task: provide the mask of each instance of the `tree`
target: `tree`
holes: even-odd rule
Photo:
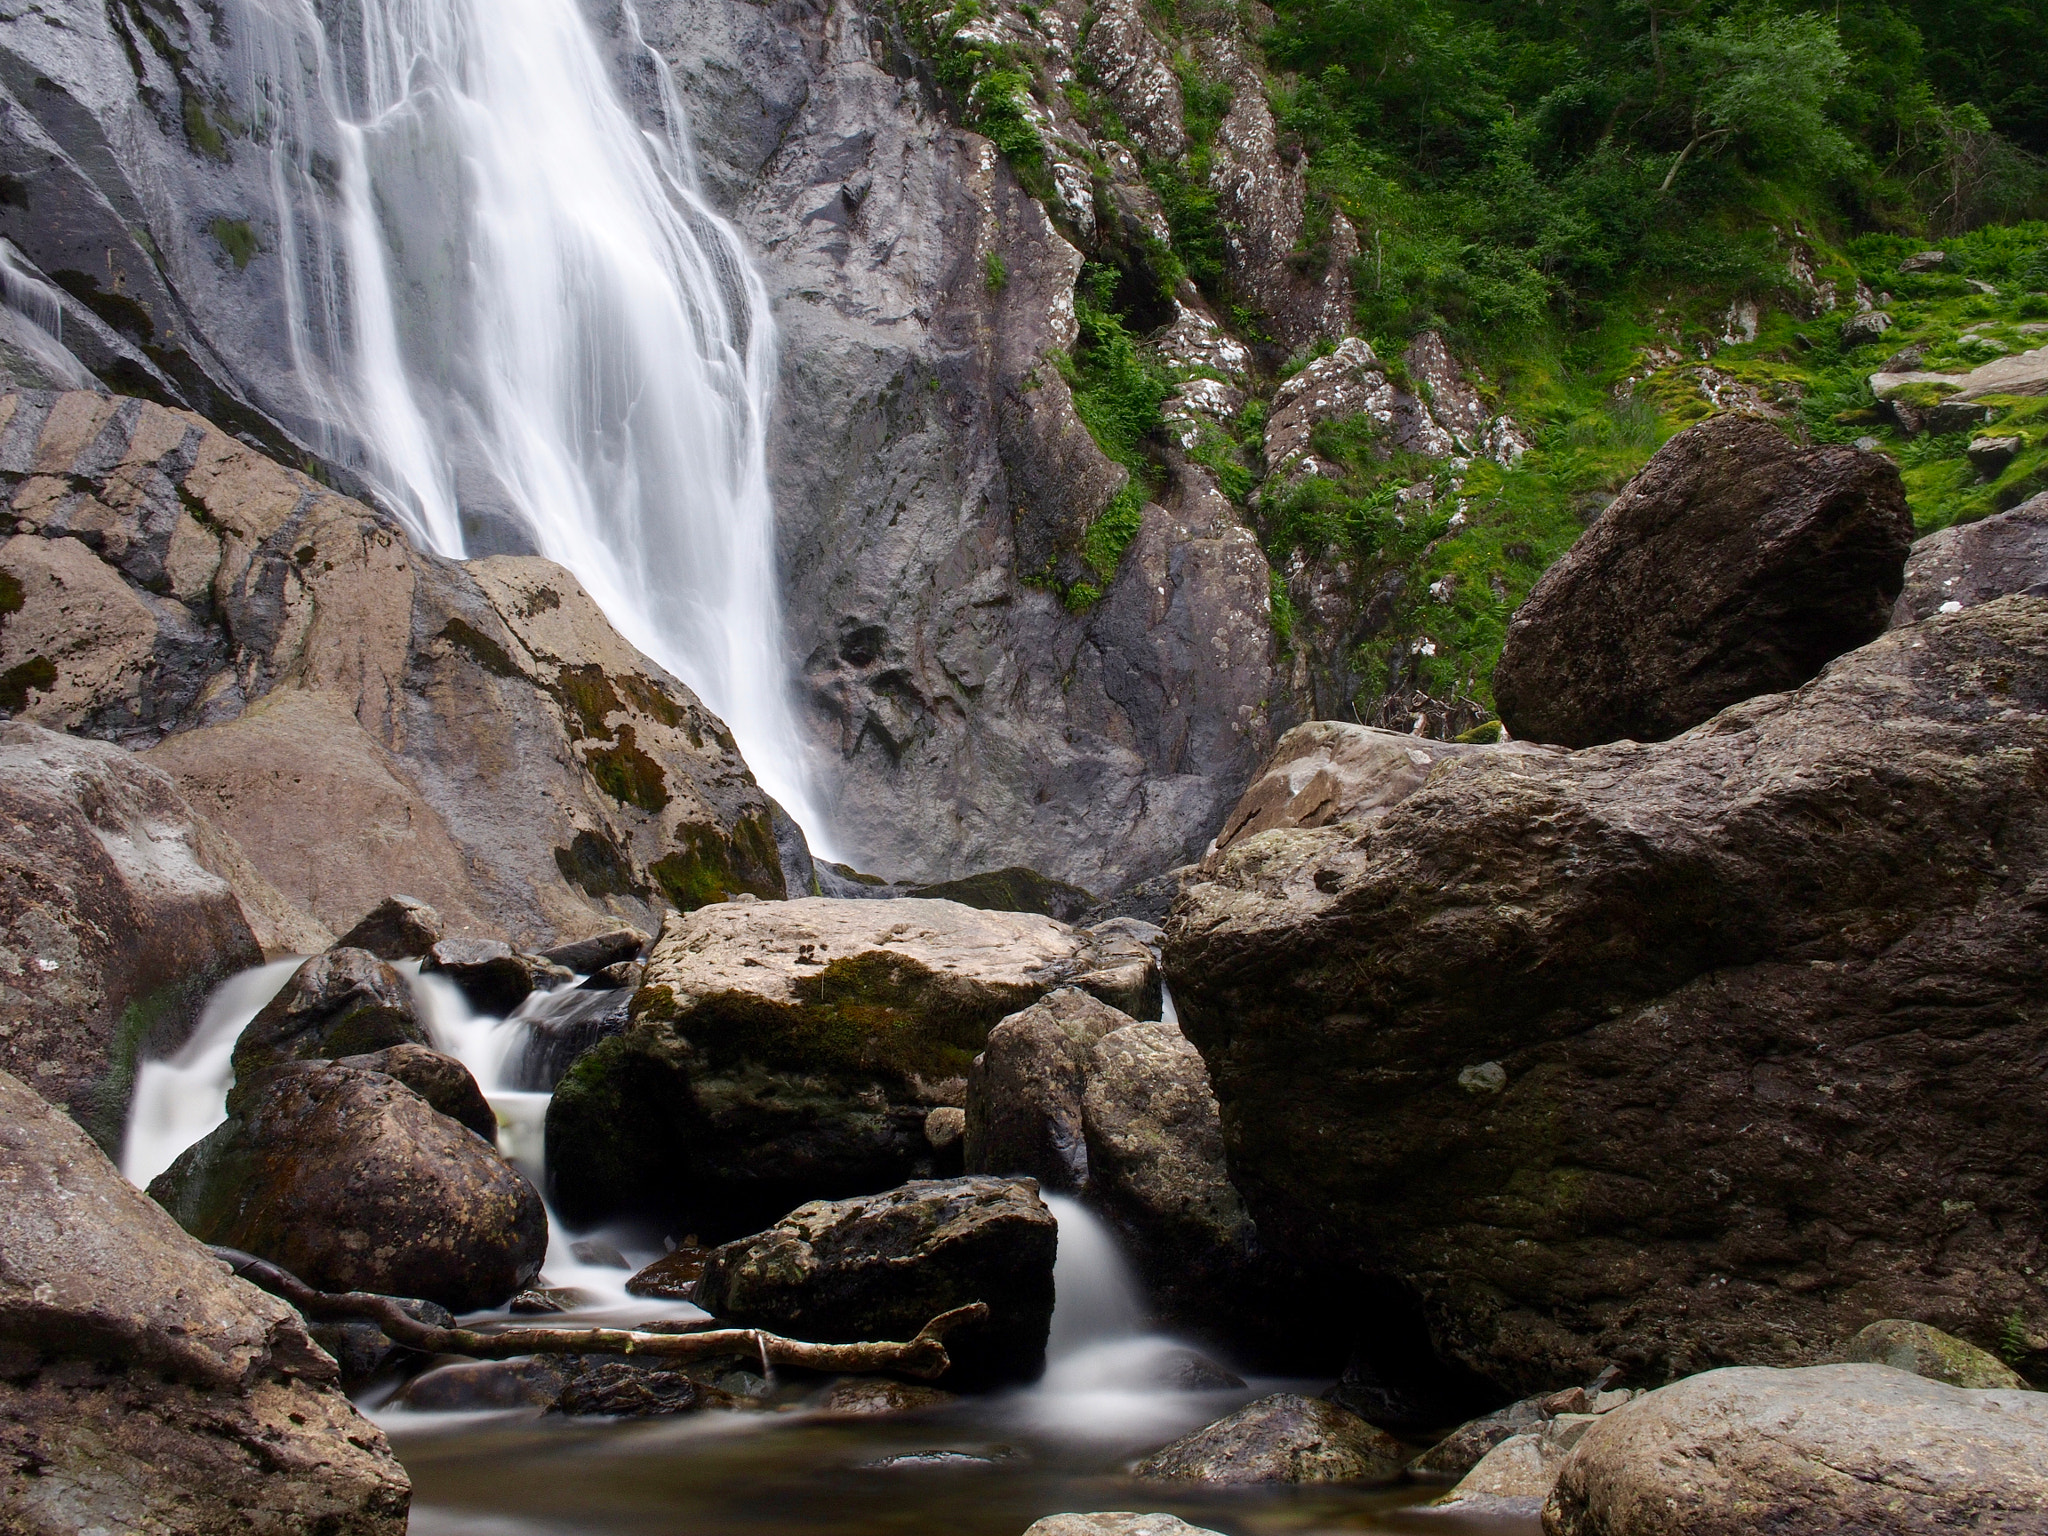
[[[1667,45],[1670,83],[1687,115],[1686,142],[1676,154],[1659,189],[1669,193],[1686,161],[1734,145],[1759,167],[1826,172],[1853,164],[1857,153],[1849,140],[1829,119],[1828,107],[1848,79],[1850,62],[1831,19],[1746,9],[1720,17],[1706,27],[1687,25],[1670,32]]]

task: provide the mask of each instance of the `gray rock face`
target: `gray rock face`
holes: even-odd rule
[[[998,913],[916,898],[877,902],[809,898],[783,903],[731,903],[670,918],[653,950],[628,1030],[587,1051],[562,1081],[547,1113],[550,1175],[557,1207],[572,1221],[593,1221],[623,1210],[658,1212],[691,1230],[722,1238],[754,1230],[803,1200],[866,1193],[938,1171],[925,1126],[932,1108],[963,1103],[969,1065],[999,1020],[1068,984],[1134,1009],[1156,994],[1156,970],[1145,946],[1118,931],[1081,932],[1034,914]]]
[[[411,1488],[380,1430],[356,1413],[337,1386],[335,1362],[315,1347],[293,1309],[233,1277],[123,1178],[78,1127],[12,1077],[0,1072],[0,1431],[0,1525],[24,1536],[72,1536],[81,1531],[317,1529],[343,1536],[403,1536]]]
[[[1892,624],[1908,624],[1940,612],[1952,612],[2016,592],[2048,597],[2048,492],[2005,512],[1976,522],[1943,529],[1915,542],[1907,561],[1904,586],[1893,609]]]
[[[1265,559],[1233,509],[1197,471],[1163,494],[1097,605],[1074,615],[1032,580],[1052,566],[1075,580],[1079,534],[1124,482],[1076,418],[1052,357],[1072,344],[1080,223],[1060,233],[985,139],[952,127],[879,6],[732,7],[721,0],[664,0],[641,8],[646,36],[676,67],[714,184],[757,249],[777,310],[784,360],[771,443],[790,634],[843,845],[859,865],[925,881],[1022,863],[1099,892],[1196,856],[1268,743],[1262,718],[1272,654]],[[1069,72],[1083,8],[1065,1],[1042,8],[1039,28],[1005,5],[977,24]],[[1058,142],[1089,137],[1064,118],[1046,136],[1058,218],[1094,223],[1093,173]],[[1148,51],[1128,85],[1157,99],[1143,119],[1170,140],[1179,91]],[[1106,194],[1157,220],[1156,201],[1127,151]],[[998,288],[985,278],[993,255],[1009,276]],[[937,822],[912,807],[955,807]]]
[[[1794,1536],[1866,1529],[1911,1536],[1964,1529],[2004,1536],[2039,1531],[2048,1519],[2048,1394],[1962,1390],[1878,1365],[1852,1364],[1781,1370],[1762,1368],[1718,1370],[1676,1382],[1599,1421],[1565,1460],[1543,1515],[1545,1536],[1745,1536],[1762,1529]]]
[[[946,1386],[1034,1379],[1042,1370],[1053,1302],[1052,1272],[1058,1226],[1029,1181],[972,1178],[917,1182],[858,1200],[807,1203],[761,1234],[717,1248],[708,1256],[693,1299],[718,1316],[820,1342],[907,1339],[941,1312],[980,1301],[992,1309],[988,1321],[948,1335]]]
[[[1133,1469],[1139,1477],[1218,1484],[1353,1482],[1390,1481],[1398,1477],[1407,1455],[1399,1442],[1347,1410],[1325,1400],[1280,1393],[1259,1400],[1141,1460]]]
[[[2040,1211],[2020,1173],[2048,1155],[2027,1086],[2043,1042],[2048,797],[2031,765],[2048,745],[2048,599],[2010,597],[1885,634],[1796,692],[1756,699],[1671,742],[1546,755],[1456,759],[1370,827],[1275,830],[1237,843],[1188,881],[1167,931],[1165,957],[1184,1031],[1205,1055],[1222,1109],[1229,1167],[1267,1246],[1326,1281],[1333,1320],[1396,1287],[1413,1287],[1420,1314],[1387,1330],[1428,1344],[1511,1393],[1591,1378],[1609,1362],[1651,1382],[1723,1362],[1821,1360],[1873,1316],[1912,1316],[1984,1345],[2015,1311],[2034,1336],[2048,1323],[2037,1284]]]
[[[1844,1352],[1846,1362],[1882,1364],[1954,1386],[1972,1389],[2026,1389],[2027,1382],[1997,1357],[1962,1340],[1921,1323],[1888,1318],[1871,1324],[1858,1332]]]
[[[490,1144],[432,1107],[425,1098],[391,1076],[339,1063],[288,1063],[236,1082],[229,1119],[150,1184],[150,1192],[187,1230],[205,1242],[241,1249],[277,1263],[319,1289],[373,1291],[434,1301],[458,1313],[501,1304],[537,1274],[546,1248],[546,1215],[537,1191]]]
[[[413,552],[388,519],[270,460],[196,417],[136,400],[74,394],[0,396],[0,485],[15,534],[0,544],[0,574],[21,601],[0,626],[0,671],[42,668],[17,712],[44,725],[141,747],[289,902],[333,931],[347,930],[398,886],[432,905],[449,929],[535,945],[579,938],[737,892],[784,893],[767,805],[724,727],[683,687],[622,641],[569,573],[542,559],[506,556],[460,564]]]
[[[1691,427],[1667,442],[1601,517],[1543,577],[1511,621],[1493,686],[1503,721],[1515,736],[1581,748],[1619,739],[1665,740],[1740,700],[1800,685],[1833,658],[1881,634],[1899,592],[1912,526],[1897,468],[1881,455],[1843,447],[1798,448],[1766,420],[1728,414]]]
[[[366,950],[337,948],[308,959],[246,1027],[234,1046],[233,1063],[238,1080],[279,1062],[321,1060],[373,1052],[404,1043],[425,1047],[429,1040],[403,976]]]
[[[119,748],[63,736],[24,722],[0,723],[0,816],[9,832],[0,842],[0,1068],[14,1072],[70,1112],[107,1150],[119,1149],[136,1065],[143,1056],[170,1053],[186,1040],[213,985],[262,958],[235,891],[207,867],[198,821],[172,781]]]

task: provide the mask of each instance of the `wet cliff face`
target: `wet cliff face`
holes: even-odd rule
[[[1265,557],[1204,470],[1189,464],[1166,477],[1096,602],[1074,601],[1072,584],[1094,577],[1075,552],[1127,479],[1077,417],[1059,362],[1077,338],[1073,294],[1087,236],[1124,203],[1158,223],[1157,200],[1127,151],[1122,182],[1048,157],[1024,170],[1055,191],[1051,212],[1022,185],[1016,160],[958,123],[901,15],[865,5],[732,6],[725,0],[666,0],[641,12],[646,38],[670,60],[688,102],[704,171],[757,249],[777,305],[784,369],[771,455],[780,512],[790,644],[845,851],[868,867],[927,876],[1027,862],[1100,891],[1197,854],[1267,746],[1272,653]],[[1049,70],[1068,69],[1079,5],[1044,9],[1034,37]]]

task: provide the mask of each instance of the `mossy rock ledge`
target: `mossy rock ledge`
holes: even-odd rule
[[[933,1107],[964,1104],[967,1068],[998,1022],[1060,986],[1075,985],[1132,1014],[1158,1014],[1158,972],[1145,946],[1120,932],[1077,930],[1036,914],[982,911],[948,901],[910,898],[873,903],[814,898],[778,903],[736,901],[666,918],[625,1032],[585,1053],[558,1086],[546,1121],[551,1190],[559,1212],[573,1224],[628,1212],[657,1216],[717,1240],[759,1230],[803,1201],[871,1193],[935,1171],[924,1123]]]

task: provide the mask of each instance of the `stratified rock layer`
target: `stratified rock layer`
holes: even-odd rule
[[[0,1064],[67,1108],[110,1153],[119,1150],[135,1069],[144,1056],[170,1054],[189,1037],[207,993],[217,982],[263,958],[235,892],[202,861],[203,832],[172,781],[119,748],[56,734],[25,722],[0,722],[0,884]]]
[[[1907,1315],[1990,1346],[2012,1315],[2042,1333],[2043,1216],[2030,1179],[2048,1153],[2034,1085],[2048,1037],[2048,780],[2048,600],[2014,596],[1889,633],[1797,692],[1756,699],[1667,744],[1611,746],[1553,758],[1487,754],[1449,764],[1370,828],[1280,829],[1242,840],[1184,885],[1164,951],[1184,1029],[1207,1059],[1221,1104],[1231,1172],[1270,1247],[1328,1281],[1339,1327],[1369,1295],[1414,1298],[1409,1330],[1503,1389],[1529,1392],[1589,1379],[1611,1361],[1651,1381],[1725,1362],[1814,1362],[1872,1318]]]
[[[1898,595],[1913,528],[1897,467],[1882,455],[1842,446],[1798,448],[1767,420],[1731,415],[1711,419],[1675,436],[1540,581],[1511,621],[1492,685],[1502,719],[1515,736],[1580,748],[1621,739],[1663,741],[1740,700],[1800,685],[1833,658],[1881,634]]]
[[[335,1363],[312,1344],[293,1309],[232,1276],[121,1176],[77,1127],[12,1077],[0,1072],[0,1471],[0,1527],[23,1536],[72,1536],[92,1530],[225,1536],[241,1532],[318,1531],[336,1536],[403,1536],[410,1486],[379,1429],[358,1415],[338,1387]]]
[[[2048,1526],[2048,1394],[2013,1391],[1966,1391],[1878,1365],[1834,1365],[1795,1370],[1733,1369],[1704,1373],[1649,1394],[1596,1422],[1563,1464],[1543,1515],[1544,1536],[1751,1536],[1760,1531],[1806,1536],[1858,1531],[1917,1536],[1966,1530],[1990,1536],[2030,1536]]]
[[[150,1184],[150,1193],[200,1240],[247,1251],[277,1263],[319,1289],[372,1291],[433,1301],[459,1313],[502,1304],[537,1274],[548,1242],[546,1214],[537,1191],[488,1143],[392,1076],[340,1063],[287,1063],[236,1082],[227,1120]]]
[[[389,518],[277,463],[195,416],[145,402],[81,393],[0,396],[0,497],[13,536],[0,543],[0,591],[20,598],[0,619],[0,672],[25,679],[19,716],[140,749],[300,912],[341,933],[399,888],[433,907],[448,929],[541,946],[631,924],[651,929],[662,906],[692,907],[737,892],[784,894],[767,804],[725,728],[685,687],[623,641],[570,573],[541,558],[506,556],[461,563],[415,551]]]
[[[1030,1182],[972,1177],[945,1181],[917,1181],[879,1195],[835,1203],[815,1202],[796,1209],[766,1231],[715,1250],[708,1256],[694,1298],[698,1305],[733,1321],[820,1342],[909,1339],[935,1315],[979,1301],[990,1307],[989,1319],[947,1335],[948,1385],[1033,1379],[1041,1372],[1053,1305],[1052,1275],[1058,1225]]]

